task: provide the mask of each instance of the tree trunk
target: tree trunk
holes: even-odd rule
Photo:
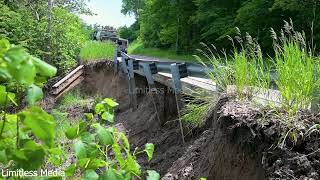
[[[46,31],[48,39],[47,44],[47,52],[48,54],[46,60],[47,58],[47,62],[51,62],[51,36],[52,20],[52,12],[53,4],[53,0],[48,0],[48,17],[47,22],[48,20],[47,33]]]

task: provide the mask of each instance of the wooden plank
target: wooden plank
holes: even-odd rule
[[[65,93],[73,88],[79,84],[84,80],[84,77],[80,76],[79,78],[74,81],[66,88],[55,97],[55,99],[58,99],[60,97]]]
[[[72,76],[69,76],[69,78],[65,80],[58,86],[54,87],[54,88],[51,93],[55,95],[59,94],[60,92],[61,91],[71,84],[74,81],[79,77],[82,76],[83,72],[83,69],[81,69],[72,74]]]
[[[79,66],[75,69],[72,71],[62,79],[52,86],[53,88],[57,88],[59,86],[71,77],[80,70],[83,69],[84,65],[81,65]]]

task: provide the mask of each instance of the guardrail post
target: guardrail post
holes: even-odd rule
[[[122,63],[121,61],[122,66],[122,70],[127,76],[128,74],[128,69],[127,64],[128,58],[124,57],[122,57]]]
[[[172,83],[175,93],[175,97],[176,101],[178,115],[180,128],[182,139],[183,144],[185,143],[183,127],[181,120],[181,116],[180,109],[182,107],[181,96],[182,86],[181,81],[180,79],[188,76],[188,74],[187,67],[185,63],[181,64],[173,63],[175,64],[171,64]]]
[[[138,61],[137,61],[133,59],[129,59],[128,62],[128,67],[129,73],[128,73],[130,88],[129,87],[129,91],[130,89],[129,94],[132,100],[132,106],[133,110],[136,110],[137,106],[136,88],[136,86],[134,76],[134,70],[138,70],[139,69],[139,65]]]
[[[118,72],[118,62],[119,64],[117,57],[118,59],[119,48],[117,47],[115,52],[114,63],[114,74],[117,74]],[[120,53],[121,55],[121,52]]]
[[[128,79],[128,89],[129,93],[130,105],[133,109],[134,110],[135,110],[137,106],[136,103],[135,96],[134,98],[133,94],[136,90],[135,89],[135,82],[133,87],[132,79],[131,81],[132,78],[134,82],[134,80],[133,78],[135,77],[131,78],[131,75],[129,71],[129,66],[128,68],[127,61],[128,63],[130,59],[122,56],[122,60],[121,64],[122,66],[122,70],[127,77]]]
[[[157,95],[157,91],[156,87],[155,82],[152,75],[158,73],[157,68],[155,63],[147,64],[149,63],[144,63],[142,64],[143,68],[144,74],[147,80],[151,95],[152,100],[159,124],[161,125],[161,122],[159,112],[157,108],[156,102],[154,98],[154,95]]]

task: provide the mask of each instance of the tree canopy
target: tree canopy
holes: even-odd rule
[[[48,6],[50,0],[41,0],[37,1],[29,0],[0,0],[0,38],[7,38],[12,43],[27,48],[30,53],[58,67],[60,73],[71,69],[76,63],[76,58],[80,50],[86,39],[89,39],[90,35],[90,27],[86,25],[76,14],[90,14],[91,12],[86,6],[86,0],[77,0],[73,1],[65,0],[55,0],[51,9]]]
[[[138,5],[136,1],[123,0],[123,7],[122,11],[125,15],[131,13],[136,15],[140,28],[137,32],[145,46],[176,49],[178,51],[190,51],[199,46],[199,42],[212,43],[219,47],[227,47],[231,44],[228,40],[227,35],[235,35],[235,27],[239,27],[240,31],[247,32],[257,38],[262,47],[268,52],[272,49],[272,41],[270,37],[270,29],[271,27],[279,31],[283,25],[283,20],[288,21],[292,20],[296,30],[304,30],[308,39],[313,39],[315,44],[320,44],[320,15],[319,0],[218,0],[142,0],[138,2],[144,6],[140,6],[140,11],[136,11]],[[136,24],[131,28],[136,29]]]

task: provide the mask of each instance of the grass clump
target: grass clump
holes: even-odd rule
[[[310,108],[312,101],[319,98],[319,93],[315,92],[320,88],[320,79],[319,74],[320,70],[319,61],[312,55],[312,51],[306,52],[310,50],[307,46],[306,39],[304,33],[294,31],[292,23],[290,24],[285,21],[285,26],[281,33],[281,36],[278,38],[275,32],[272,30],[272,36],[274,40],[275,58],[275,67],[278,77],[276,81],[275,80],[277,86],[280,91],[282,98],[282,107],[290,114],[288,115],[293,115],[301,109],[306,109]]]
[[[206,120],[206,115],[211,112],[208,112],[213,103],[216,98],[216,97],[212,95],[208,95],[207,91],[197,89],[197,90],[192,91],[191,93],[186,96],[186,103],[184,108],[182,112],[181,120],[189,131],[187,134],[192,133],[193,130],[199,128],[203,126]]]
[[[128,52],[129,54],[142,55],[153,57],[161,58],[165,59],[178,60],[192,62],[196,62],[195,58],[191,55],[182,54],[178,54],[174,51],[172,50],[168,50],[156,48],[152,48],[144,47],[144,45],[139,41],[135,41],[131,43],[128,48]]]
[[[116,46],[113,42],[107,41],[108,42],[94,41],[88,41],[81,50],[80,52],[80,56],[81,60],[86,62],[90,61],[105,60],[111,60],[113,59],[115,54]]]
[[[65,94],[60,101],[58,106],[56,107],[59,111],[63,112],[75,106],[79,106],[83,107],[89,104],[89,99],[81,95],[79,90],[76,89],[76,90],[71,91]]]
[[[236,89],[236,95],[238,99],[242,99],[243,97],[250,98],[253,93],[258,91],[264,93],[271,87],[271,71],[275,72],[273,79],[276,86],[275,89],[279,90],[281,97],[281,109],[285,110],[288,114],[291,117],[301,110],[310,108],[313,104],[320,105],[312,102],[314,102],[320,99],[320,95],[319,91],[320,87],[320,66],[319,59],[314,56],[311,49],[308,46],[304,33],[294,31],[292,23],[285,22],[285,26],[281,31],[280,37],[278,37],[274,30],[271,30],[274,43],[275,57],[267,59],[263,58],[259,44],[250,35],[246,34],[244,40],[241,36],[240,30],[235,38],[240,48],[235,48],[231,56],[225,56],[222,58],[213,53],[216,49],[213,45],[210,47],[204,44],[204,50],[199,50],[209,61],[213,70],[207,74],[217,85],[219,90],[224,92],[229,85],[234,85]],[[201,57],[196,56],[197,60],[206,66]],[[235,47],[234,40],[230,39]]]
[[[204,65],[204,66],[211,67],[212,71],[207,72],[208,75],[216,84],[219,92],[224,92],[233,85],[235,87],[231,90],[236,92],[237,97],[241,99],[246,98],[252,96],[253,92],[258,91],[255,87],[259,87],[263,90],[269,88],[271,80],[270,75],[270,67],[265,65],[262,57],[262,53],[259,45],[256,40],[252,38],[249,34],[246,34],[244,40],[243,39],[240,31],[238,29],[238,35],[234,38],[229,37],[229,38],[233,44],[234,48],[232,55],[228,56],[223,51],[223,57],[219,56],[219,53],[216,53],[216,47],[213,45],[210,47],[203,43],[204,50],[198,49],[203,57],[195,55],[196,59]],[[235,47],[234,39],[236,40],[240,47],[239,50]],[[204,61],[203,56],[205,59]]]

